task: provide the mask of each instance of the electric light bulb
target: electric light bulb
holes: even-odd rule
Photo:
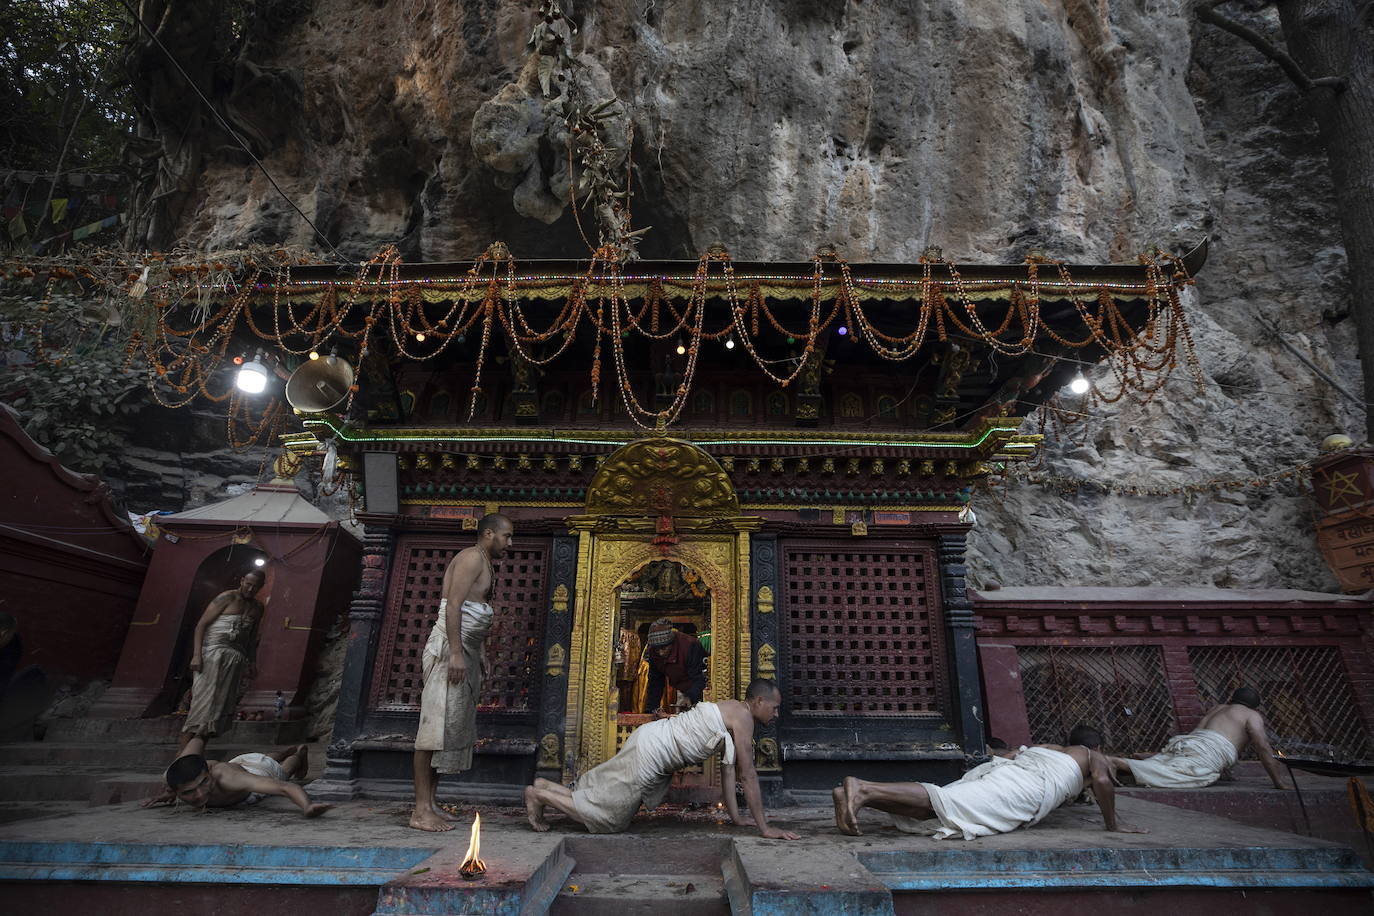
[[[417,332],[415,335],[416,342],[424,342],[427,336],[422,332]]]
[[[260,557],[259,558],[255,558],[254,562],[255,566],[260,567],[265,566],[266,560]]]
[[[732,338],[728,338],[725,344],[726,349],[732,349],[735,347],[735,343]]]
[[[844,336],[848,334],[848,330],[846,326],[842,325],[837,329],[837,332],[840,336]]]
[[[321,357],[318,352],[312,349],[309,354],[309,359],[313,361],[313,360],[317,360]]]
[[[680,356],[686,354],[686,348],[680,341],[676,347],[676,353]]]
[[[265,390],[268,380],[267,371],[256,358],[242,365],[237,373],[236,386],[245,393],[254,394],[260,393]]]
[[[1090,385],[1088,381],[1080,371],[1069,384],[1070,390],[1075,394],[1082,394],[1088,391]]]

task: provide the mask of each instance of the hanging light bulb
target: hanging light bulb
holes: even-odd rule
[[[266,562],[264,558],[259,557],[254,559],[254,565],[258,567],[265,566]]]
[[[1076,394],[1084,394],[1089,390],[1090,384],[1083,374],[1081,369],[1069,384],[1070,391]]]
[[[236,386],[245,393],[254,394],[260,393],[265,390],[268,380],[268,372],[259,360],[257,355],[252,360],[242,364],[236,378]]]
[[[728,349],[734,349],[735,343],[732,337],[728,337],[725,346]]]
[[[841,325],[837,330],[838,335],[843,336],[848,335],[848,331],[847,326]]]
[[[676,354],[680,356],[685,355],[686,349],[681,339],[679,339],[676,346]]]
[[[320,356],[317,350],[311,350],[309,353],[309,359],[313,361],[314,360],[319,360]]]
[[[422,332],[417,332],[415,335],[416,342],[424,342],[426,339],[426,334]]]

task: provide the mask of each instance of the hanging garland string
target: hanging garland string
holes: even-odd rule
[[[736,338],[756,366],[781,388],[793,385],[827,334],[842,326],[884,361],[906,362],[934,339],[946,342],[955,333],[981,342],[997,354],[1013,357],[1030,354],[1042,334],[1066,349],[1101,348],[1108,379],[1091,390],[1092,403],[1150,402],[1183,360],[1200,388],[1203,380],[1179,292],[1192,282],[1180,258],[1154,251],[1140,256],[1145,282],[1077,282],[1064,262],[1028,256],[1024,278],[966,280],[955,263],[936,254],[921,257],[918,278],[855,277],[850,263],[829,248],[813,256],[811,276],[738,276],[729,252],[717,245],[700,256],[692,278],[631,276],[622,252],[607,245],[596,250],[585,272],[573,277],[525,276],[505,244],[495,243],[460,277],[402,278],[400,251],[390,245],[359,266],[351,278],[301,281],[292,271],[310,259],[282,248],[227,253],[208,259],[184,251],[136,256],[109,251],[3,264],[0,279],[44,282],[43,302],[60,283],[75,284],[87,295],[102,295],[126,317],[128,365],[142,360],[153,396],[164,406],[183,407],[199,397],[222,403],[232,390],[214,388],[240,329],[294,357],[330,348],[355,349],[360,364],[381,332],[392,353],[417,363],[433,359],[480,331],[468,415],[475,416],[494,332],[502,334],[513,357],[535,366],[547,365],[566,352],[583,328],[594,336],[590,391],[599,397],[604,346],[609,345],[620,399],[636,425],[659,429],[679,419],[694,381],[704,343]],[[669,405],[653,411],[640,402],[625,357],[626,342],[635,334],[654,341],[686,338],[687,359]],[[872,299],[917,301],[917,313],[906,331],[884,327],[873,317]],[[59,363],[73,350],[48,348],[48,314],[41,305],[26,327],[33,333],[39,358]],[[1050,326],[1042,312],[1046,297],[1070,303],[1080,329]],[[770,330],[794,348],[789,371],[777,371],[761,332]],[[778,316],[776,297],[809,299],[804,328]],[[1146,314],[1137,331],[1123,313],[1117,295],[1144,300]],[[563,301],[551,318],[530,316],[528,302],[561,297]],[[723,300],[726,321],[717,328],[706,327],[707,300]]]

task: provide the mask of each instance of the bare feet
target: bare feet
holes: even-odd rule
[[[431,832],[446,832],[454,829],[454,825],[440,817],[434,810],[422,810],[417,808],[413,813],[409,823],[410,828]]]
[[[832,797],[835,823],[838,830],[844,834],[849,832],[846,826],[846,805],[843,790],[839,787],[835,787],[832,791]]]
[[[550,826],[543,816],[543,803],[539,798],[536,790],[532,785],[524,789],[524,798],[527,811],[528,820],[532,829],[538,832],[545,832],[549,830]]]
[[[859,836],[863,833],[859,828],[857,820],[857,797],[860,793],[859,779],[852,777],[846,777],[838,790],[840,803],[836,810],[837,818],[837,825],[842,833],[853,836]]]
[[[316,803],[312,803],[303,813],[306,818],[314,818],[323,814],[334,807],[332,804]]]

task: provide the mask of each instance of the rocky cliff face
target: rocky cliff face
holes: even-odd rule
[[[903,4],[818,0],[644,0],[577,5],[572,77],[586,96],[619,100],[618,130],[632,128],[636,224],[655,227],[640,249],[645,256],[690,257],[719,241],[737,257],[802,260],[827,242],[855,261],[913,261],[929,243],[964,261],[1016,262],[1029,247],[1089,261],[1127,260],[1154,243],[1178,249],[1210,233],[1214,254],[1189,304],[1207,384],[1199,395],[1182,372],[1151,405],[1092,408],[1071,434],[1048,445],[1043,474],[1089,482],[1085,488],[1012,482],[981,497],[971,549],[974,582],[1332,587],[1313,544],[1308,500],[1297,484],[1146,498],[1115,492],[1120,485],[1153,489],[1269,474],[1311,457],[1326,433],[1360,429],[1360,414],[1269,336],[1263,318],[1355,391],[1358,371],[1325,162],[1298,97],[1277,69],[1235,38],[1195,24],[1176,0],[927,0]],[[537,60],[524,50],[534,19],[529,2],[319,1],[250,50],[259,80],[299,86],[237,107],[282,187],[352,256],[398,241],[408,260],[468,257],[500,238],[521,258],[586,254],[567,207],[566,137],[539,85]],[[213,248],[253,241],[310,242],[309,231],[250,166],[214,156],[205,163],[181,226],[185,236]]]

